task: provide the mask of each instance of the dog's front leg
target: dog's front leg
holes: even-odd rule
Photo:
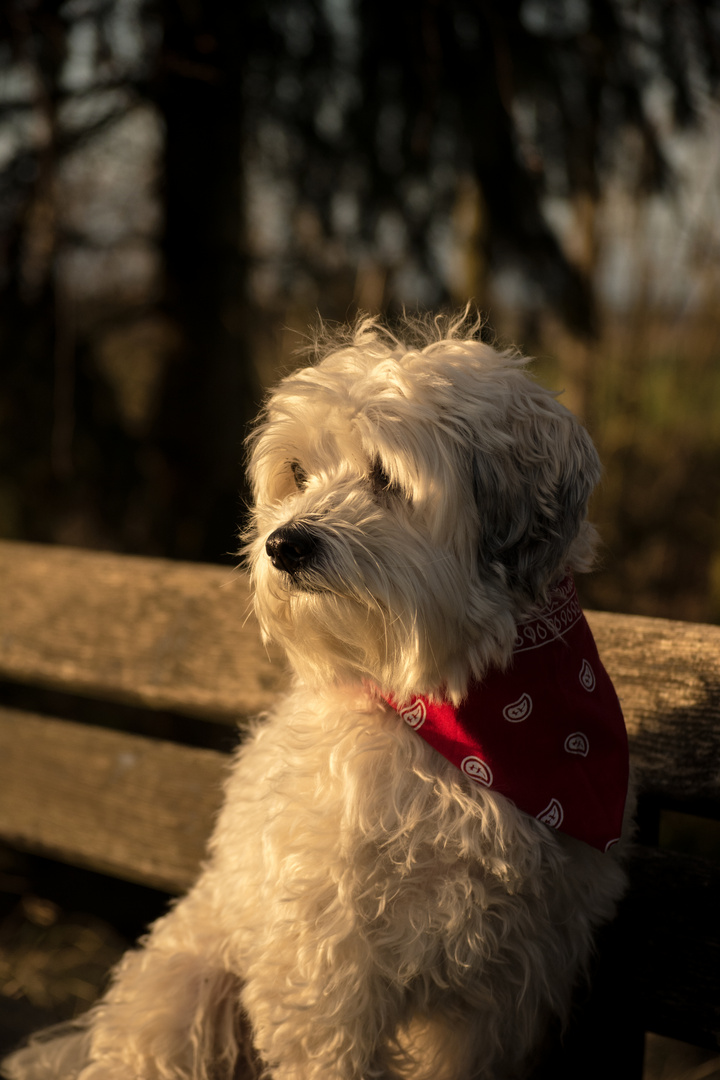
[[[127,952],[114,972],[109,990],[94,1008],[74,1024],[42,1033],[2,1064],[10,1080],[211,1080],[230,1080],[248,1047],[244,1045],[240,1001],[240,978],[225,962],[211,898],[202,882],[153,927],[140,948]]]
[[[271,954],[256,959],[247,969],[242,995],[243,1004],[252,1024],[255,1046],[275,1080],[363,1080],[396,1076],[390,1065],[392,1037],[405,1009],[405,989],[390,985],[373,966],[372,958],[359,935],[335,942],[323,932],[321,921],[314,928],[288,927],[288,937],[274,937]]]
[[[115,973],[111,987],[97,1009],[91,1040],[91,1059],[94,1065],[82,1080],[105,1080],[106,1076],[126,1080],[158,1080],[171,1077],[186,1080],[230,1080],[234,1076],[236,1060],[241,1051],[242,1030],[240,1000],[240,978],[227,964],[216,931],[216,920],[209,902],[197,889],[154,926],[143,947],[126,954]]]

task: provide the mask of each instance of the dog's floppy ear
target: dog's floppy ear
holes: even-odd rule
[[[589,435],[573,415],[552,397],[533,394],[507,418],[506,440],[487,447],[480,438],[473,460],[473,479],[480,523],[480,565],[501,574],[511,587],[533,601],[541,599],[545,590],[565,568],[571,546],[584,526],[589,497],[600,476],[599,458]]]

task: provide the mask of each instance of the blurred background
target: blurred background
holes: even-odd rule
[[[537,356],[536,370],[589,425],[607,470],[593,510],[606,541],[601,570],[584,588],[586,602],[598,607],[702,621],[720,620],[720,260],[720,4],[695,0],[344,0],[5,0],[0,7],[0,536],[194,560],[231,561],[244,511],[243,438],[267,384],[293,365],[315,320],[462,306],[472,298],[486,315],[488,337]]]
[[[720,613],[720,0],[81,0],[0,0],[0,537],[232,564],[246,508],[242,443],[267,386],[294,366],[316,320],[345,321],[359,311],[386,314],[462,307],[470,298],[485,315],[487,339],[536,356],[535,370],[589,426],[606,468],[592,511],[605,540],[600,569],[581,586],[588,606],[713,623]],[[71,1016],[93,999],[109,965],[168,899],[35,858],[11,873],[33,886],[13,886],[0,918],[0,1040],[8,1044],[41,1022]],[[648,1047],[648,1078],[720,1076],[720,1064],[656,1041]],[[80,894],[104,916],[71,914]]]

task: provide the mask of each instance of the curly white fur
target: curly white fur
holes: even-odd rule
[[[501,1080],[524,1075],[553,1015],[566,1016],[573,985],[586,966],[596,926],[611,917],[625,881],[618,859],[544,827],[501,796],[475,785],[406,726],[378,695],[444,694],[460,701],[470,679],[509,659],[517,620],[541,604],[560,572],[588,568],[595,536],[584,515],[600,469],[590,439],[571,414],[525,373],[523,360],[481,344],[465,321],[447,324],[409,347],[367,319],[316,364],[290,376],[274,391],[251,441],[256,508],[248,550],[262,632],[284,644],[295,672],[295,687],[255,729],[237,754],[206,865],[197,884],[122,962],[104,999],[78,1024],[38,1037],[4,1063],[10,1080],[226,1080],[261,1072],[278,1080],[365,1080],[396,1077]]]

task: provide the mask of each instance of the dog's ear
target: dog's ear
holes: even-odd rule
[[[584,525],[589,497],[600,476],[600,462],[590,436],[572,414],[549,395],[543,399],[534,394],[527,400],[527,407],[518,407],[507,419],[504,439],[489,446],[480,438],[473,459],[473,480],[480,524],[480,565],[499,573],[512,588],[533,601],[541,599],[546,589],[566,567],[570,549]]]

